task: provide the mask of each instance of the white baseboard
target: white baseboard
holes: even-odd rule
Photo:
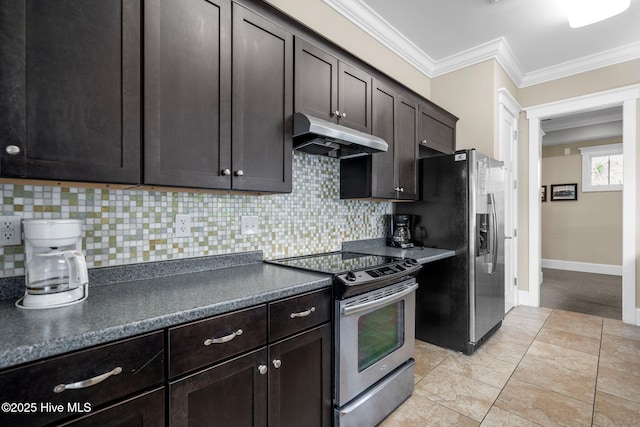
[[[528,291],[524,291],[518,290],[518,297],[517,304],[520,305],[529,306],[531,305],[529,301],[529,293]]]
[[[541,262],[542,268],[546,268],[581,272],[601,274],[618,276],[622,276],[622,266],[614,265],[589,263],[569,261],[558,260],[542,259]]]

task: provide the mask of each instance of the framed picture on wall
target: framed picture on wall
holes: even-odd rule
[[[571,184],[562,184],[552,185],[550,190],[551,194],[551,201],[573,201],[577,200],[577,183],[573,183]]]
[[[547,200],[547,186],[545,185],[544,184],[541,188],[541,202],[546,202]]]

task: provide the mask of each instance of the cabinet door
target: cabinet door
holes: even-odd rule
[[[171,427],[194,426],[212,426],[247,427],[267,425],[267,375],[259,372],[258,367],[264,364],[266,370],[267,350],[263,349],[205,370],[169,384],[170,402],[169,415]]]
[[[337,101],[338,95],[338,60],[333,56],[310,44],[302,39],[295,37],[295,61],[294,108],[295,112],[300,112],[326,120],[335,120],[334,112],[338,109]]]
[[[1,0],[0,5],[0,121],[0,136],[1,176],[10,177],[95,182],[140,183],[140,1],[93,1],[59,0],[51,2],[16,0]]]
[[[332,417],[331,374],[331,324],[326,324],[317,328],[285,340],[271,346],[269,352],[269,425],[278,426],[330,426]]]
[[[339,119],[339,124],[367,133],[371,133],[371,97],[372,77],[366,73],[346,63],[339,62],[339,88],[338,109],[343,116]]]
[[[419,137],[420,145],[442,153],[450,154],[455,151],[455,120],[445,116],[437,111],[434,107],[426,104],[419,104]]]
[[[93,426],[112,427],[159,427],[164,426],[165,420],[165,412],[164,389],[158,389],[94,412],[86,416],[61,425],[63,426],[76,427],[89,427]]]
[[[148,184],[211,188],[231,188],[231,175],[222,173],[224,169],[231,169],[231,111],[231,43],[230,39],[231,7],[228,0],[190,0],[176,1],[150,0],[145,2],[145,68],[145,101],[144,182]]]
[[[395,171],[396,129],[395,125],[397,118],[397,93],[376,80],[373,87],[372,110],[373,115],[372,126],[373,134],[385,140],[388,145],[388,150],[383,153],[377,153],[371,156],[372,166],[372,197],[385,198],[396,198],[400,196],[401,191]]]
[[[399,195],[399,199],[412,200],[417,200],[417,169],[418,147],[418,106],[415,101],[406,97],[400,95],[398,105],[398,117],[396,125],[397,133],[395,168],[399,186],[404,190]]]
[[[233,102],[232,123],[233,141],[232,154],[233,188],[240,190],[284,192],[292,192],[292,174],[293,54],[293,35],[284,29],[234,3],[233,8]]]

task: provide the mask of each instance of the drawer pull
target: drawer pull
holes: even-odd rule
[[[238,330],[226,336],[210,339],[205,340],[204,343],[205,346],[208,346],[212,344],[219,344],[228,342],[235,338],[237,336],[242,335],[243,331],[242,329],[238,329]]]
[[[258,367],[258,371],[261,375],[265,375],[267,373],[268,369],[266,365],[259,365]]]
[[[290,318],[305,317],[309,316],[311,313],[315,311],[315,307],[311,307],[310,309],[300,312],[296,313],[292,313],[290,314]]]
[[[90,387],[102,382],[111,376],[120,374],[122,371],[122,367],[117,367],[112,370],[108,372],[98,376],[89,379],[68,384],[60,384],[54,387],[54,393],[61,393],[66,390],[71,389],[80,389]]]

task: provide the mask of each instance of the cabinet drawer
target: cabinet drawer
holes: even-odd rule
[[[174,377],[262,345],[266,344],[266,305],[256,307],[231,313],[169,329],[170,377]]]
[[[2,414],[3,424],[24,426],[45,424],[74,415],[88,403],[92,409],[108,402],[163,382],[164,364],[164,345],[163,332],[154,333],[57,357],[22,367],[8,370],[0,374],[0,398],[1,402],[35,403],[36,409],[33,413]],[[69,406],[69,402],[78,403],[78,407]],[[61,408],[54,411],[50,408]]]
[[[330,287],[327,289],[289,298],[272,304],[270,304],[269,314],[270,318],[270,341],[274,341],[303,330],[328,321],[331,319],[332,296]]]

